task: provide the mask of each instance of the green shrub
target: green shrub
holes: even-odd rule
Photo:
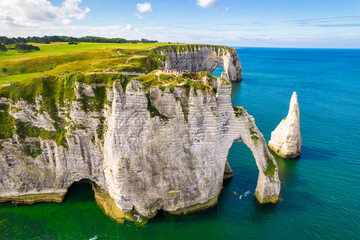
[[[236,117],[240,117],[243,113],[243,109],[244,110],[242,107],[236,106],[232,105],[234,106],[232,106]],[[252,129],[249,130],[252,131]]]
[[[160,113],[151,103],[151,102],[149,94],[146,94],[148,101],[148,105],[147,107],[151,117],[155,117],[157,116],[164,121],[168,121],[169,119],[170,118]]]
[[[25,154],[30,157],[35,158],[40,155],[44,151],[41,149],[41,145],[40,142],[34,142],[32,143],[27,143],[25,146]]]
[[[5,104],[0,104],[0,139],[4,139],[9,138],[15,133],[14,120],[15,120],[9,113],[9,105]]]
[[[266,176],[270,176],[270,177],[274,176],[275,171],[276,167],[273,162],[272,158],[268,156],[267,157],[267,168],[264,172],[264,173]]]

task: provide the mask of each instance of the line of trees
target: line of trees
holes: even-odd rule
[[[39,47],[27,44],[21,43],[19,43],[15,45],[14,49],[19,52],[37,51],[41,50],[40,49]]]
[[[140,43],[138,42],[155,43],[159,41],[150,40],[146,39],[136,40],[127,40],[123,38],[106,38],[93,36],[89,36],[77,38],[73,37],[65,36],[58,36],[30,37],[24,38],[20,37],[14,38],[16,37],[10,38],[9,38],[5,36],[0,36],[0,43],[7,45],[13,44],[30,43],[28,42],[36,43],[40,43],[61,42],[84,42],[105,43]]]

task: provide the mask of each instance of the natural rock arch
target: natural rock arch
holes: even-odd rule
[[[278,167],[276,162],[273,157],[270,153],[267,146],[266,142],[263,136],[256,126],[255,122],[253,117],[247,114],[245,110],[239,107],[237,108],[242,112],[242,116],[236,117],[236,125],[238,125],[233,128],[238,130],[238,135],[234,141],[235,142],[243,142],[251,151],[254,157],[257,166],[259,171],[257,183],[257,186],[255,190],[255,196],[256,200],[260,203],[275,203],[279,201],[280,197],[280,182],[278,174]]]
[[[206,71],[212,73],[217,66],[221,65],[224,69],[227,76],[227,80],[234,81],[234,82],[243,80],[241,75],[242,71],[240,61],[236,53],[235,49],[232,49],[224,47],[204,46],[199,46],[195,45],[191,48],[182,50],[181,47],[177,52],[172,49],[165,49],[161,52],[167,57],[165,64],[165,69],[174,69],[193,72]]]
[[[262,134],[258,129],[252,116],[248,114],[245,108],[233,106],[231,110],[231,106],[224,106],[221,108],[227,108],[227,111],[222,113],[222,117],[226,117],[231,119],[229,126],[231,130],[227,130],[221,148],[223,151],[219,152],[219,157],[226,159],[224,173],[228,172],[231,168],[227,160],[228,153],[234,141],[235,142],[243,142],[251,151],[253,155],[259,171],[257,185],[255,192],[255,198],[260,203],[276,203],[280,198],[280,180],[279,180],[277,163],[269,151],[265,140]],[[218,88],[219,94],[218,103],[231,101],[231,85],[224,84]]]

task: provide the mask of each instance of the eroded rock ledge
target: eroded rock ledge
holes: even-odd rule
[[[198,81],[186,80],[186,84],[161,86],[149,84],[146,79],[130,81],[121,75],[107,74],[88,75],[74,74],[63,78],[53,77],[35,79],[33,83],[28,83],[0,91],[0,118],[7,127],[0,132],[0,201],[12,201],[16,203],[32,203],[40,201],[61,201],[69,186],[74,182],[83,179],[90,179],[94,184],[96,200],[110,216],[121,222],[126,218],[133,220],[135,211],[145,217],[152,217],[160,210],[175,214],[183,214],[212,206],[216,203],[222,187],[228,152],[234,141],[242,141],[250,148],[254,155],[259,170],[258,183],[255,194],[256,199],[261,203],[275,202],[279,199],[280,185],[276,163],[269,152],[262,134],[258,130],[252,117],[243,108],[231,106],[231,83],[220,78],[216,78],[206,75]]]

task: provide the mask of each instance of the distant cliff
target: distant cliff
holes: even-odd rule
[[[167,60],[165,64],[165,68],[170,69],[186,70],[191,72],[208,71],[212,73],[218,65],[223,66],[225,72],[227,76],[230,81],[242,81],[242,70],[240,62],[235,49],[223,46],[201,45],[171,45],[158,48],[159,52],[167,57]]]

